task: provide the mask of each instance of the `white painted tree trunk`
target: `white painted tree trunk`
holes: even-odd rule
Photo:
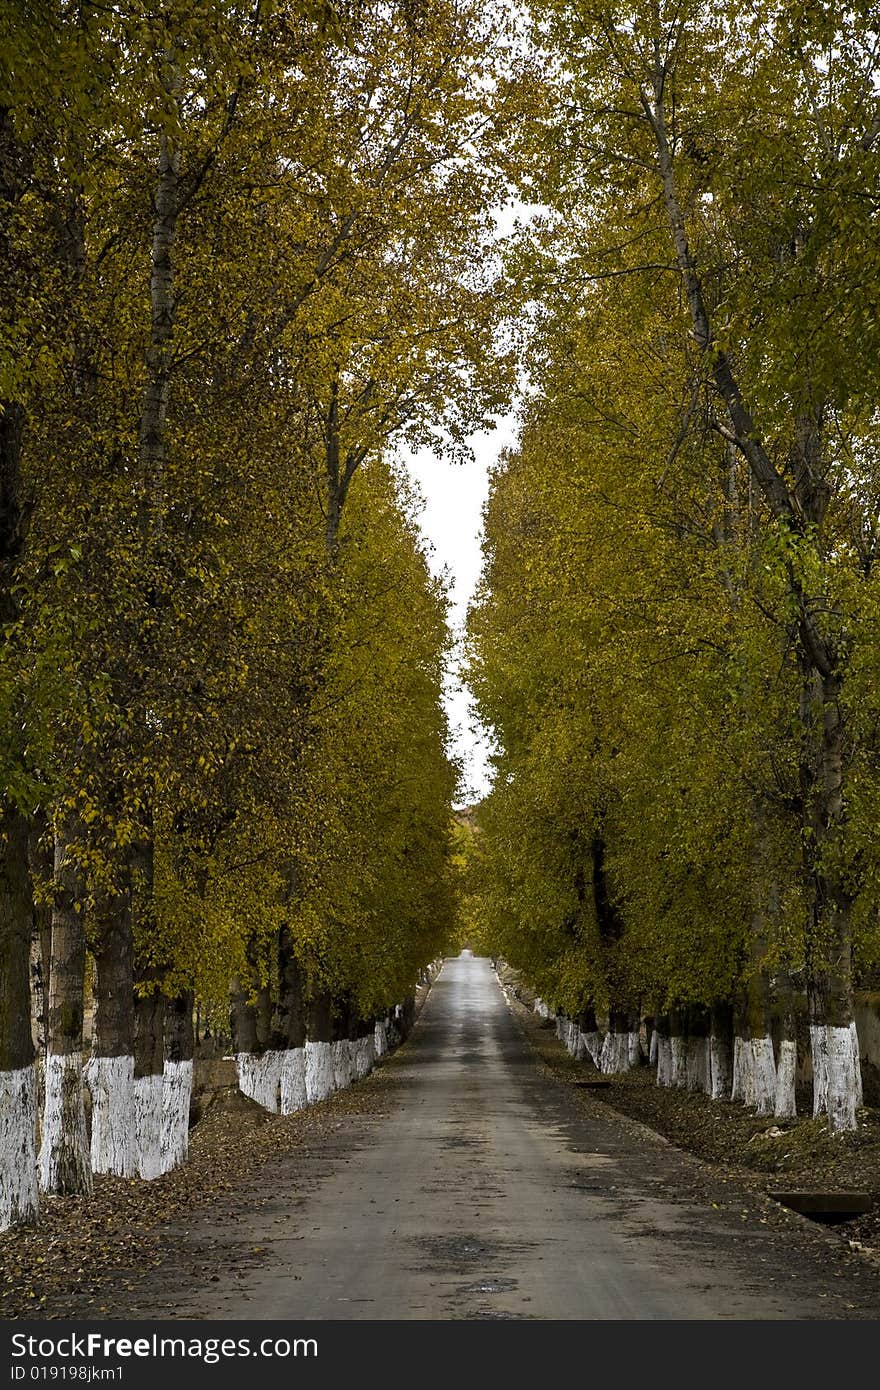
[[[261,1091],[261,1084],[262,1078],[259,1066],[259,1054],[251,1052],[242,1052],[234,1054],[237,1073],[239,1090],[250,1099],[256,1100]]]
[[[628,1042],[627,1063],[629,1069],[634,1069],[640,1065],[642,1056],[641,1047],[641,1040],[639,1031],[630,1031],[627,1035]]]
[[[797,1057],[796,1041],[784,1038],[781,1042],[776,1074],[775,1100],[773,1113],[776,1118],[790,1119],[796,1117],[795,1089]]]
[[[280,1108],[280,1094],[281,1078],[284,1061],[285,1049],[275,1049],[264,1052],[264,1081],[265,1107],[273,1113],[278,1113]]]
[[[749,1040],[743,1038],[739,1035],[735,1035],[734,1044],[731,1095],[731,1101],[739,1101],[746,1105],[750,1104],[749,1097],[753,1091],[753,1086],[751,1078],[752,1064],[752,1054]]]
[[[282,1053],[280,1079],[280,1113],[285,1115],[299,1112],[307,1106],[305,1067],[305,1048],[289,1048]]]
[[[731,1094],[732,1084],[732,1075],[730,1045],[726,1038],[720,1038],[711,1034],[710,1039],[710,1093],[713,1099],[718,1100],[725,1099]]]
[[[649,1065],[656,1066],[658,1059],[658,1033],[656,1027],[652,1029],[651,1040],[649,1051]]]
[[[374,1067],[375,1055],[373,1039],[369,1034],[358,1039],[354,1049],[353,1062],[353,1067],[355,1079],[362,1080],[369,1076]]]
[[[827,1112],[828,1104],[827,1031],[823,1025],[810,1024],[811,1059],[813,1074],[813,1113],[814,1117]]]
[[[162,1082],[162,1120],[160,1150],[160,1166],[162,1174],[171,1171],[185,1162],[188,1151],[189,1119],[193,1080],[193,1063],[191,1059],[178,1062],[165,1061]]]
[[[656,1053],[657,1057],[657,1085],[663,1087],[671,1087],[673,1083],[673,1065],[671,1039],[665,1035],[657,1035]]]
[[[680,1035],[672,1035],[669,1040],[671,1052],[671,1079],[669,1084],[673,1087],[685,1088],[687,1083],[686,1048],[685,1038]]]
[[[627,1032],[609,1032],[604,1039],[600,1060],[600,1070],[606,1074],[619,1074],[627,1071],[634,1065],[638,1064],[630,1059],[639,1057],[639,1041],[637,1032],[625,1031]]]
[[[777,1078],[772,1039],[768,1036],[751,1038],[752,1068],[753,1085],[750,1104],[754,1105],[757,1115],[770,1115],[774,1113]]]
[[[855,1020],[850,1025],[853,1053],[856,1088],[856,1107],[861,1108],[864,1102],[861,1067],[860,1047]]]
[[[31,1066],[0,1073],[0,1232],[20,1224],[31,1224],[38,1219],[39,1204],[35,1142],[36,1124],[36,1086],[35,1067]]]
[[[332,1046],[331,1042],[307,1040],[305,1045],[306,1079],[306,1088],[308,1103],[312,1104],[326,1099],[334,1093]]]
[[[151,1073],[134,1079],[133,1089],[137,1172],[142,1179],[153,1180],[162,1174],[161,1144],[163,1112],[163,1074]]]
[[[43,1192],[54,1193],[90,1191],[91,1171],[88,1136],[83,1098],[83,1068],[82,1053],[76,1052],[65,1054],[49,1054],[46,1058],[44,1077],[44,1101],[39,1164],[39,1181]]]
[[[331,1044],[332,1050],[333,1081],[335,1090],[346,1089],[352,1082],[352,1046],[348,1040],[336,1040]]]
[[[564,1039],[563,1029],[565,1021],[563,1017],[557,1014],[555,1018],[555,1033],[556,1037],[559,1041],[563,1041]]]
[[[278,1096],[284,1055],[284,1050],[269,1050],[259,1053],[242,1053],[236,1054],[240,1090],[271,1113],[277,1113],[279,1106]]]
[[[374,1032],[374,1039],[375,1057],[378,1059],[384,1057],[388,1051],[388,1045],[386,1025],[382,1020],[375,1023]]]
[[[710,1089],[709,1070],[710,1065],[709,1054],[709,1037],[692,1036],[687,1039],[685,1061],[686,1083],[687,1089],[694,1091],[706,1092]]]
[[[131,1054],[111,1057],[91,1057],[86,1064],[84,1075],[91,1097],[91,1164],[93,1172],[124,1177],[136,1177],[138,1170],[135,1129],[134,1088],[134,1058]]]
[[[580,1038],[585,1054],[589,1056],[596,1068],[599,1069],[600,1065],[602,1046],[602,1038],[598,1031],[593,1031],[588,1033],[581,1033]]]
[[[851,1131],[857,1128],[856,1112],[861,1085],[858,1062],[854,1054],[851,1027],[828,1026],[825,1031],[827,1036],[827,1105],[830,1127],[833,1132]]]

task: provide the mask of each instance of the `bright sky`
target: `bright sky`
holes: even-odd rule
[[[482,564],[480,544],[483,506],[487,498],[489,471],[503,449],[515,439],[515,419],[511,416],[499,420],[496,430],[471,437],[476,460],[466,464],[452,464],[426,451],[407,457],[406,463],[426,502],[419,524],[428,543],[428,557],[434,573],[447,572],[452,580],[450,621],[457,638],[461,637],[467,609],[478,582]],[[447,683],[446,704],[451,726],[453,752],[464,759],[464,782],[461,805],[475,802],[489,790],[488,742],[470,707],[469,693],[452,671]]]

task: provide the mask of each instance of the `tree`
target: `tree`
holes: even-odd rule
[[[551,379],[541,381],[537,450],[547,459],[588,453],[589,472],[545,506],[547,462],[539,474],[542,563],[568,570],[576,554],[566,533],[587,526],[594,555],[579,588],[582,629],[599,592],[606,612],[585,643],[600,695],[574,717],[611,786],[589,797],[587,825],[605,824],[609,884],[624,921],[624,955],[635,966],[646,912],[663,934],[649,945],[649,961],[675,942],[690,948],[641,980],[664,1003],[705,1005],[748,990],[738,1049],[760,1108],[791,1109],[790,1037],[779,1080],[769,1039],[770,983],[784,996],[797,975],[810,982],[817,1098],[835,1129],[852,1127],[860,1092],[851,1012],[854,903],[863,901],[845,793],[859,777],[846,684],[854,657],[852,632],[871,605],[873,429],[864,391],[876,364],[871,337],[849,327],[864,318],[877,275],[867,202],[854,191],[877,158],[874,32],[850,12],[788,9],[631,6],[623,11],[561,4],[534,6],[556,98],[526,134],[533,153],[531,192],[552,206],[544,236],[520,262],[546,303]],[[539,781],[511,740],[531,720],[530,745],[573,716],[527,703],[517,714],[494,663],[492,596],[475,630],[489,711],[512,769],[492,798],[519,796]],[[841,344],[828,312],[845,287],[854,297]],[[542,678],[573,687],[536,636]],[[711,882],[730,910],[703,925],[706,888]],[[534,438],[524,439],[527,496],[535,486]],[[840,226],[858,227],[844,259],[836,251]],[[505,579],[520,606],[531,585],[515,574]],[[601,550],[598,516],[624,560]],[[610,649],[625,681],[600,659]],[[826,1048],[834,1081],[822,1080]]]

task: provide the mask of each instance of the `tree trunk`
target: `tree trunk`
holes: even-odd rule
[[[322,992],[312,996],[307,1005],[307,1040],[305,1045],[306,1077],[306,1091],[309,1104],[324,1100],[333,1094],[334,1086],[333,1055],[332,1002],[329,994]]]
[[[611,1009],[609,1016],[609,1029],[603,1041],[600,1057],[600,1070],[607,1074],[618,1074],[626,1071],[639,1064],[640,1054],[638,1024],[638,1015],[631,1010]]]
[[[157,927],[155,917],[153,828],[152,805],[148,803],[140,832],[128,850],[132,888],[132,936],[137,957],[134,1005],[134,1113],[137,1170],[142,1179],[152,1180],[160,1176],[162,1169],[161,1147],[163,1098],[165,997],[161,990],[162,970],[159,964],[142,964],[155,958]]]
[[[746,1105],[751,1104],[754,1091],[752,1072],[752,1054],[748,1020],[748,1006],[746,994],[741,992],[736,999],[733,1012],[734,1026],[734,1039],[732,1073],[731,1100],[741,1102]]]
[[[274,1114],[278,1110],[282,1068],[282,1050],[272,1044],[276,1041],[273,1019],[271,991],[262,981],[256,940],[250,940],[247,949],[250,983],[246,991],[238,980],[234,982],[231,997],[231,1027],[240,1091]]]
[[[288,929],[283,927],[279,937],[279,998],[276,1012],[275,1043],[280,1053],[280,1110],[282,1114],[296,1113],[306,1107],[305,1056],[306,1028],[304,993],[302,972],[294,956],[292,943]]]
[[[137,995],[134,1005],[134,1113],[137,1172],[142,1179],[151,1180],[162,1174],[162,1138],[163,1116],[165,998],[150,971],[146,980],[140,983],[145,992]]]
[[[795,1089],[797,1060],[796,1021],[794,990],[791,978],[787,971],[780,971],[776,978],[776,993],[780,1006],[780,1021],[781,1033],[777,1060],[774,1114],[776,1118],[790,1119],[796,1117],[796,1106]]]
[[[35,929],[32,937],[30,974],[33,1005],[32,1010],[35,1027],[35,1044],[38,1057],[44,1060],[47,1054],[49,1030],[49,983],[52,937],[52,907],[50,902],[42,901],[34,904]],[[47,886],[51,884],[54,872],[54,852],[48,842],[48,823],[44,814],[38,814],[30,825],[29,844],[29,862],[32,881]]]
[[[24,816],[7,802],[2,811],[2,855],[0,859],[0,980],[0,1230],[37,1221],[38,1201],[35,1142],[36,1124],[36,1095],[29,973],[30,946],[33,920],[33,907],[28,865],[28,824]]]
[[[415,996],[411,994],[405,997],[401,1006],[401,1010],[399,1024],[402,1040],[405,1040],[411,1032],[415,1022],[415,1015],[416,1003]]]
[[[773,1113],[775,1104],[777,1079],[771,1028],[770,985],[767,970],[757,969],[748,982],[748,1023],[751,1057],[751,1094],[745,1104],[754,1105],[757,1115],[769,1115]]]
[[[40,1159],[40,1178],[42,1189],[53,1194],[92,1193],[92,1177],[83,1093],[83,1025],[86,947],[84,913],[84,893],[81,874],[70,843],[76,828],[61,826],[55,836],[51,961],[49,995],[49,1029],[45,1078],[45,1092]]]
[[[711,1086],[709,1020],[705,1009],[697,1005],[691,1005],[688,1010],[686,1057],[685,1065],[687,1089],[711,1094]]]
[[[671,1020],[668,1013],[659,1013],[656,1018],[654,1036],[656,1040],[656,1051],[657,1085],[663,1087],[671,1087],[673,1083],[673,1065],[671,1039]]]
[[[354,1075],[356,1080],[363,1080],[372,1072],[375,1062],[374,1027],[365,1020],[358,1020],[356,1028],[356,1050],[353,1062]]]
[[[255,1008],[250,1004],[248,994],[239,977],[235,975],[230,983],[230,1028],[233,1054],[237,1056],[242,1053],[253,1053],[256,1049],[257,1020]]]
[[[190,1109],[192,1093],[195,1038],[193,1023],[194,996],[190,990],[167,1001],[165,1009],[165,1058],[163,1072],[161,1151],[161,1172],[165,1173],[183,1164],[187,1157]]]
[[[334,1089],[339,1090],[347,1088],[353,1080],[353,1031],[355,1022],[350,1002],[338,1002],[333,1023],[332,1058]]]
[[[819,745],[818,770],[812,786],[811,828],[814,845],[811,869],[812,902],[809,921],[808,966],[811,977],[811,1037],[814,1053],[814,1114],[827,1109],[831,1129],[836,1132],[856,1129],[856,1110],[862,1102],[861,1070],[855,1034],[851,950],[851,898],[833,869],[837,834],[843,821],[842,764],[844,735],[839,704],[839,679],[836,675],[813,680],[808,694],[814,696],[806,734],[814,733]]]
[[[732,1052],[733,1010],[731,1005],[726,1002],[716,1003],[711,1008],[710,1062],[711,1096],[717,1100],[726,1099],[731,1095],[732,1079]]]
[[[94,915],[97,921],[95,955],[96,968],[93,1052],[86,1067],[86,1078],[92,1101],[91,1162],[93,1172],[126,1177],[136,1176],[138,1171],[134,1110],[134,1033],[133,948],[130,884],[126,881],[124,886],[105,896],[96,904]]]
[[[687,1083],[687,1073],[686,1062],[687,1050],[686,1017],[684,1010],[679,1008],[674,1008],[669,1010],[671,1063],[670,1070],[670,1086],[678,1088],[685,1088]]]
[[[590,1059],[595,1067],[599,1069],[601,1056],[602,1040],[599,1031],[594,1008],[590,1005],[583,1009],[578,1016],[578,1029],[584,1052]]]

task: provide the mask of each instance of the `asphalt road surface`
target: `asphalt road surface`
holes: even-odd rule
[[[181,1267],[223,1250],[212,1282],[202,1286],[160,1274],[161,1290],[145,1288],[139,1317],[174,1313],[177,1317],[296,1319],[709,1319],[848,1318],[878,1315],[870,1301],[877,1284],[855,1274],[827,1235],[796,1221],[791,1233],[768,1226],[712,1170],[581,1092],[553,1078],[535,1057],[486,960],[461,957],[446,962],[407,1044],[365,1087],[376,1087],[376,1108],[342,1117],[326,1136],[264,1176],[262,1188],[244,1192],[233,1223],[194,1222],[181,1236]]]

